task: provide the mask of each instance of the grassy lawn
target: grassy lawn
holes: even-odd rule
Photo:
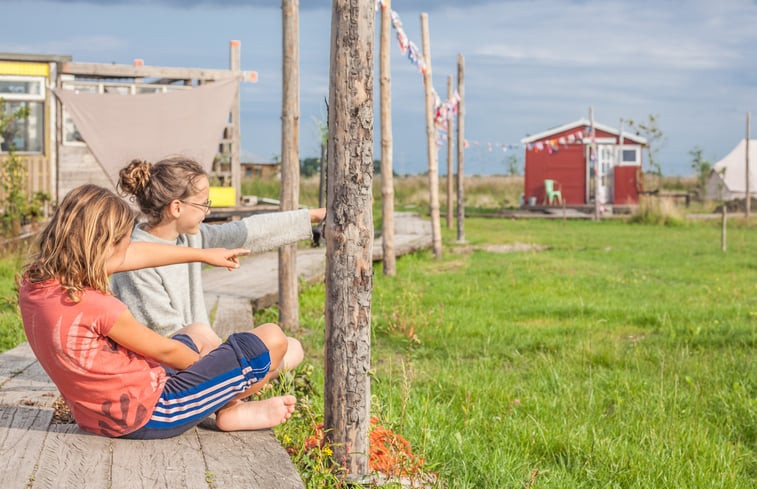
[[[383,277],[380,263],[375,266],[372,308],[372,411],[386,427],[408,439],[427,471],[438,474],[441,488],[752,488],[757,477],[757,370],[754,359],[757,345],[757,226],[732,217],[728,224],[728,252],[720,252],[720,222],[690,222],[674,226],[633,225],[621,220],[593,222],[466,218],[466,245],[454,245],[455,231],[443,229],[445,248],[441,261],[426,251],[397,259],[397,277]],[[336,486],[326,450],[301,451],[317,422],[322,421],[324,289],[322,284],[305,289],[300,296],[301,336],[308,356],[295,381],[280,388],[310,393],[292,420],[276,430],[280,440],[290,448],[309,488]],[[20,260],[11,255],[0,260],[0,352],[24,339],[16,311],[13,279]],[[473,207],[502,208],[515,202],[520,184],[504,177],[482,192]],[[403,203],[397,209],[425,209],[422,177],[396,191]],[[546,251],[501,253],[496,246],[517,243],[546,245]],[[276,309],[259,310],[255,322],[277,319]],[[251,188],[246,193],[275,194],[276,186]],[[300,201],[312,206],[318,195],[310,189]]]
[[[381,422],[406,438],[447,487],[491,488],[660,487],[752,487],[757,476],[757,370],[754,363],[757,329],[757,229],[731,221],[728,253],[721,253],[718,222],[672,227],[634,225],[619,221],[592,222],[467,219],[466,236],[474,250],[447,245],[442,261],[425,253],[399,258],[396,278],[383,278],[380,266],[375,267],[372,313],[373,413],[381,416]],[[322,392],[323,285],[305,290],[300,303],[306,346],[316,393]],[[544,252],[497,253],[474,248],[515,242],[549,245]],[[310,420],[302,419],[279,431],[279,436],[297,447]],[[312,460],[305,462],[309,488],[326,486],[313,472]],[[323,402],[317,393],[311,404],[317,420]],[[448,233],[444,242],[452,244],[455,235]]]

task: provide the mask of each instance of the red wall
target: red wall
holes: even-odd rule
[[[525,172],[525,198],[527,203],[529,197],[536,197],[536,204],[541,205],[545,199],[544,179],[552,179],[557,181],[566,205],[584,204],[585,194],[586,168],[584,162],[584,144],[574,144],[561,147],[557,152],[550,154],[545,150],[537,152],[527,150]]]
[[[638,181],[640,170],[640,166],[616,166],[614,169],[614,204],[638,204],[639,197],[638,192]]]

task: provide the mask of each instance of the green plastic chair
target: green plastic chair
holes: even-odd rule
[[[556,187],[560,185],[556,181],[549,179],[544,180],[545,192],[545,204],[552,205],[556,200],[559,204],[563,204],[563,199],[561,194],[561,190],[557,190]]]

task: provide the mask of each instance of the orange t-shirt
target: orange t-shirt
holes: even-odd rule
[[[120,436],[133,432],[146,424],[161,394],[166,378],[165,370],[156,362],[126,349],[106,336],[117,319],[126,310],[126,306],[113,296],[91,289],[84,290],[78,303],[71,301],[56,279],[33,284],[24,279],[20,289],[20,308],[27,339],[39,362],[55,384],[68,404],[77,423],[84,430],[106,436]]]

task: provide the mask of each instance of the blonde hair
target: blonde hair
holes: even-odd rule
[[[162,160],[155,164],[142,160],[135,159],[119,172],[118,190],[123,195],[132,195],[151,226],[160,223],[163,218],[166,207],[175,200],[184,200],[198,192],[197,182],[200,177],[208,175],[200,164],[193,160],[182,157],[173,157]]]
[[[95,185],[87,184],[71,190],[64,198],[57,208],[52,218],[37,239],[35,253],[25,275],[29,281],[33,283],[56,278],[72,300],[78,301],[82,290],[88,287],[107,293],[109,284],[106,265],[111,247],[130,235],[135,222],[135,212],[124,200],[109,190]]]

